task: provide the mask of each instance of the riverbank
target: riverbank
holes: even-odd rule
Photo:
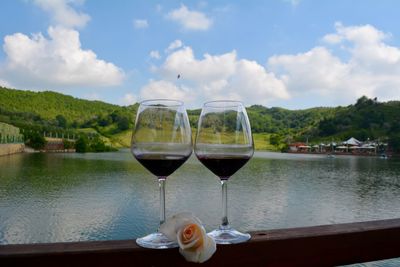
[[[0,156],[2,156],[14,154],[20,153],[24,152],[25,146],[24,144],[0,144]]]
[[[399,155],[398,154],[390,153],[377,154],[375,153],[366,153],[338,152],[334,152],[333,154],[329,152],[316,152],[296,151],[288,151],[284,153],[295,154],[315,155],[338,156],[356,156],[375,157],[399,157]]]

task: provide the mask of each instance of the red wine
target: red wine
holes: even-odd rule
[[[235,173],[242,167],[245,165],[250,158],[249,156],[240,156],[234,155],[236,156],[226,155],[205,155],[207,156],[200,155],[202,156],[197,156],[200,161],[211,171],[216,175],[220,177],[221,180],[226,180]]]
[[[141,154],[139,155],[135,155],[135,158],[147,169],[152,173],[158,177],[166,177],[170,175],[184,163],[188,158],[188,156],[175,155]]]

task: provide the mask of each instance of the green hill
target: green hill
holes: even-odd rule
[[[79,123],[101,116],[105,116],[115,111],[119,111],[123,112],[128,111],[126,108],[99,101],[92,101],[75,98],[71,96],[49,91],[39,92],[26,91],[11,89],[0,87],[0,108],[5,111],[12,112],[19,112],[35,114],[39,115],[41,118],[49,120],[55,120],[57,115],[62,115],[71,123],[75,121]]]
[[[354,137],[360,140],[375,139],[388,140],[394,148],[400,147],[400,101],[380,102],[362,96],[355,104],[344,107],[319,107],[301,110],[290,110],[277,107],[268,108],[260,105],[254,105],[247,108],[257,149],[279,150],[283,148],[290,142],[307,140],[314,142],[336,140],[343,140]],[[8,123],[20,128],[22,131],[33,130],[37,132],[50,132],[80,134],[88,136],[98,136],[107,143],[117,147],[129,147],[130,133],[138,106],[137,104],[128,107],[124,107],[103,102],[85,100],[49,91],[41,92],[24,91],[0,87],[0,122]],[[197,122],[201,109],[188,110],[189,119],[193,128],[197,128]]]
[[[0,121],[14,125],[24,130],[32,130],[45,133],[69,133],[73,134],[86,133],[81,129],[92,128],[94,134],[98,134],[107,140],[114,135],[130,129],[136,112],[137,106],[123,107],[99,101],[92,101],[80,99],[50,91],[38,92],[27,91],[11,89],[0,87]],[[124,145],[117,142],[114,145],[118,147]]]
[[[360,140],[365,140],[369,139],[374,140],[387,140],[392,143],[392,147],[398,147],[398,143],[400,139],[400,101],[378,102],[376,98],[372,100],[364,96],[357,100],[356,104],[338,109],[333,116],[325,118],[318,123],[318,127],[309,132],[310,136],[314,136],[318,138],[334,137],[342,140],[350,137],[354,137]]]
[[[247,110],[252,126],[254,132],[267,132],[277,134],[277,133],[284,134],[294,133],[298,134],[300,133],[316,127],[321,120],[334,115],[336,111],[334,108],[319,107],[302,110],[289,110],[276,107],[268,108],[259,105],[255,105],[248,108]]]

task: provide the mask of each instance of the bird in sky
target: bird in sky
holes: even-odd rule
[[[177,79],[180,79],[181,75],[179,73],[177,76]]]

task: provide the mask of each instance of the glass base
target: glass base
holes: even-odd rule
[[[136,239],[136,243],[140,246],[142,247],[154,249],[163,249],[174,248],[179,246],[177,243],[172,241],[167,238],[164,234],[157,232],[158,233],[153,233],[143,237],[139,238]]]
[[[212,237],[218,245],[219,244],[233,244],[242,243],[247,241],[251,238],[250,234],[246,233],[242,233],[236,230],[231,228],[226,228],[228,229],[218,229],[211,231],[213,232],[208,233],[208,236]]]

